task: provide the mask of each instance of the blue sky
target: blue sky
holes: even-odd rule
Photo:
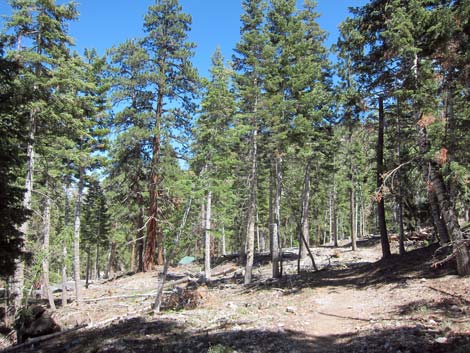
[[[79,20],[70,24],[70,33],[75,39],[77,49],[81,54],[84,48],[96,48],[99,53],[104,53],[106,49],[118,44],[129,38],[140,37],[142,33],[143,18],[148,6],[152,4],[154,0],[78,0],[80,15]],[[216,47],[220,46],[226,59],[231,59],[232,51],[239,38],[241,7],[242,0],[180,0],[183,10],[192,15],[193,23],[190,39],[197,44],[196,54],[193,62],[202,75],[207,75],[210,64],[210,58]],[[367,2],[366,0],[318,0],[318,11],[321,15],[318,21],[323,29],[330,33],[327,45],[329,46],[335,42],[338,34],[337,27],[342,20],[346,18],[350,6],[360,6]],[[6,0],[0,0],[0,14],[5,15],[10,11]],[[299,0],[299,6],[303,2]]]

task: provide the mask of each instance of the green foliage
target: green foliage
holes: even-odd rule
[[[0,182],[0,198],[2,202],[2,207],[0,213],[0,276],[4,277],[12,274],[14,269],[14,262],[20,255],[20,249],[22,242],[18,227],[26,220],[27,212],[23,206],[23,189],[18,186],[18,182],[22,173],[22,168],[26,157],[22,149],[27,139],[27,135],[23,128],[26,120],[23,116],[17,113],[21,103],[27,97],[22,97],[14,82],[20,68],[18,63],[4,58],[2,46],[0,47],[0,133],[2,137],[0,141]]]

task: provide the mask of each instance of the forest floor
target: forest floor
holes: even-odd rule
[[[345,242],[338,248],[328,247],[312,248],[320,272],[309,269],[297,276],[297,260],[293,249],[285,254],[283,278],[276,280],[270,279],[271,269],[267,255],[257,256],[253,284],[244,286],[241,270],[216,277],[209,285],[192,283],[186,293],[197,293],[191,297],[199,304],[194,308],[172,309],[156,313],[148,309],[155,297],[145,295],[155,293],[158,272],[122,276],[112,281],[97,283],[84,290],[84,297],[90,299],[80,305],[72,303],[54,313],[54,318],[64,328],[86,323],[87,327],[37,344],[24,346],[16,350],[21,352],[76,353],[204,352],[215,353],[255,352],[352,352],[379,353],[470,352],[470,278],[459,278],[451,266],[435,270],[431,268],[434,246],[409,251],[404,257],[394,256],[387,261],[380,260],[381,254],[380,242],[377,237],[359,241],[359,250],[353,253]],[[199,264],[170,268],[170,282],[192,276],[196,278],[201,269]],[[213,272],[232,271],[239,265],[227,258],[220,260]],[[175,301],[167,296],[165,305],[174,307]]]

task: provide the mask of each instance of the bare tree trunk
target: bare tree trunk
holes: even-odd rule
[[[356,244],[357,236],[356,232],[355,215],[355,190],[354,186],[351,185],[349,189],[349,220],[351,232],[351,241],[352,251],[356,251],[357,249],[357,242]],[[353,183],[352,176],[351,178],[351,183]]]
[[[85,281],[85,287],[88,288],[90,279],[91,261],[91,251],[89,245],[86,250],[87,259],[86,260],[86,267],[85,276],[86,274]]]
[[[10,296],[8,302],[9,304],[6,315],[7,319],[7,323],[11,324],[15,319],[17,312],[22,305],[23,300],[24,280],[24,260],[23,255],[26,250],[26,244],[29,227],[29,220],[26,220],[19,229],[21,234],[21,239],[20,257],[15,260],[15,270],[13,275],[10,279],[9,288],[9,292]],[[31,210],[35,156],[34,148],[35,144],[35,134],[36,130],[35,111],[31,111],[30,116],[30,126],[29,139],[27,147],[27,159],[25,185],[25,190],[22,205],[24,209]]]
[[[81,301],[81,294],[80,271],[80,228],[81,206],[83,193],[84,181],[84,168],[80,166],[79,176],[78,191],[75,210],[74,221],[73,239],[74,247],[73,260],[75,289],[76,301],[79,302]]]
[[[131,245],[130,254],[129,271],[132,272],[136,272],[136,265],[137,249],[136,244],[133,240],[130,245]]]
[[[110,245],[107,268],[106,271],[106,277],[108,278],[113,276],[116,272],[116,246],[116,242],[112,241]]]
[[[61,289],[62,287],[61,299],[62,307],[66,307],[68,299],[67,286],[67,267],[66,263],[67,255],[67,247],[64,245],[62,249],[62,257],[63,261],[61,271],[62,278]]]
[[[226,249],[226,245],[225,228],[223,224],[222,226],[222,255],[225,256],[227,254]]]
[[[272,270],[273,278],[277,278],[281,277],[281,262],[280,239],[279,227],[280,225],[280,204],[282,184],[282,175],[281,166],[282,160],[280,156],[276,155],[274,158],[273,174],[271,180],[271,208],[272,218],[270,239],[271,243],[271,248]]]
[[[56,310],[54,299],[50,286],[49,275],[49,260],[50,256],[49,245],[50,240],[51,218],[51,200],[48,194],[49,190],[47,177],[46,175],[45,193],[43,207],[44,207],[43,216],[43,248],[44,256],[42,261],[43,287],[48,299],[51,310]]]
[[[444,219],[448,233],[453,243],[453,248],[456,253],[457,267],[458,273],[461,275],[470,275],[470,248],[460,228],[454,206],[453,202],[450,199],[450,195],[445,186],[439,167],[435,161],[430,161],[425,159],[423,162],[423,170],[427,170],[429,173],[428,187],[431,193],[434,193],[438,202],[439,208]],[[419,146],[421,155],[425,155],[429,148],[429,143],[425,127],[419,127]]]
[[[379,121],[378,128],[377,153],[377,186],[380,191],[383,186],[383,178],[382,176],[384,167],[383,166],[384,133],[384,123],[385,117],[383,103],[383,97],[379,97]],[[386,258],[391,256],[390,246],[388,238],[385,215],[385,211],[384,196],[382,195],[379,200],[377,206],[377,213],[381,239],[382,251],[382,257]]]
[[[400,169],[397,176],[399,185],[398,186],[398,195],[397,199],[398,209],[399,238],[399,254],[403,256],[406,252],[404,243],[405,241],[405,236],[403,220],[403,200],[402,179]],[[398,109],[397,116],[397,148],[398,162],[400,166],[402,164],[401,141],[401,109],[400,100],[397,100],[397,105]]]
[[[154,262],[155,247],[157,247],[157,265],[162,265],[164,261],[163,256],[163,240],[159,225],[157,221],[159,218],[159,194],[158,189],[159,181],[158,167],[160,160],[161,138],[160,136],[161,120],[163,112],[163,91],[158,91],[157,105],[155,117],[155,125],[156,131],[152,143],[152,153],[151,170],[149,196],[150,195],[147,228],[147,237],[145,246],[144,263],[144,270],[145,272],[153,270]]]
[[[206,205],[205,216],[204,239],[204,245],[205,243],[204,252],[204,265],[205,263],[204,270],[204,275],[207,282],[211,281],[211,231],[210,233],[211,225],[211,213],[212,191],[208,189],[207,194]]]
[[[252,279],[252,271],[254,259],[255,232],[257,196],[257,128],[255,123],[251,138],[251,165],[249,185],[250,185],[250,192],[249,201],[246,218],[246,262],[244,283],[247,284],[251,283]]]
[[[62,307],[66,307],[68,299],[67,286],[67,243],[64,238],[62,241],[62,258],[61,269],[62,281],[61,285],[62,291],[61,299]],[[69,195],[69,185],[67,182],[65,189],[65,215],[64,226],[67,231],[70,224],[70,211],[69,206],[70,208]],[[68,231],[65,233],[68,234]]]
[[[358,194],[357,190],[356,192],[355,209],[355,228],[356,240],[360,238],[361,237],[360,230],[359,208],[360,202],[360,193]],[[359,191],[360,192],[360,188]]]
[[[438,200],[436,194],[434,190],[428,190],[428,195],[430,206],[432,219],[440,241],[440,244],[443,245],[449,243],[450,239],[446,224],[443,218],[442,218]],[[427,175],[429,171],[426,171],[426,175]],[[425,178],[427,179],[430,177],[428,176]],[[428,168],[423,168],[426,169]]]
[[[311,158],[306,162],[302,196],[301,207],[301,222],[300,220],[301,228],[301,235],[305,240],[305,245],[301,238],[299,241],[299,256],[302,260],[306,258],[308,254],[308,249],[310,237],[309,211],[310,203],[310,194],[311,184],[310,180],[311,162]]]
[[[99,280],[100,279],[99,262],[99,243],[96,244],[95,253],[95,259],[94,264],[93,275],[95,280]]]
[[[429,161],[430,168],[431,186],[435,191],[447,228],[452,240],[454,250],[456,253],[457,268],[459,275],[465,276],[470,275],[470,247],[468,242],[464,237],[459,224],[453,203],[449,199],[449,194],[446,189],[445,185],[437,165],[434,161]]]
[[[144,216],[144,210],[140,207],[139,218],[137,223],[138,225],[138,232],[137,237],[138,235],[137,248],[137,261],[136,259],[137,265],[137,271],[139,272],[143,272],[144,270]]]

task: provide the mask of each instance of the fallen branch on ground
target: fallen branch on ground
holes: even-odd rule
[[[30,339],[27,342],[13,346],[10,347],[2,351],[2,353],[12,352],[30,345],[48,340],[71,332],[79,330],[88,326],[87,324],[83,324],[75,327],[58,332],[47,335],[42,336]]]
[[[461,295],[453,293],[448,292],[444,290],[436,288],[431,286],[426,286],[429,288],[433,290],[442,294],[448,295],[448,296],[457,298],[459,299],[468,305],[469,303],[470,305],[470,301]]]
[[[236,267],[231,267],[231,268],[221,271],[220,271],[216,273],[212,273],[212,275],[213,277],[224,276],[231,273],[235,272],[240,268]]]

